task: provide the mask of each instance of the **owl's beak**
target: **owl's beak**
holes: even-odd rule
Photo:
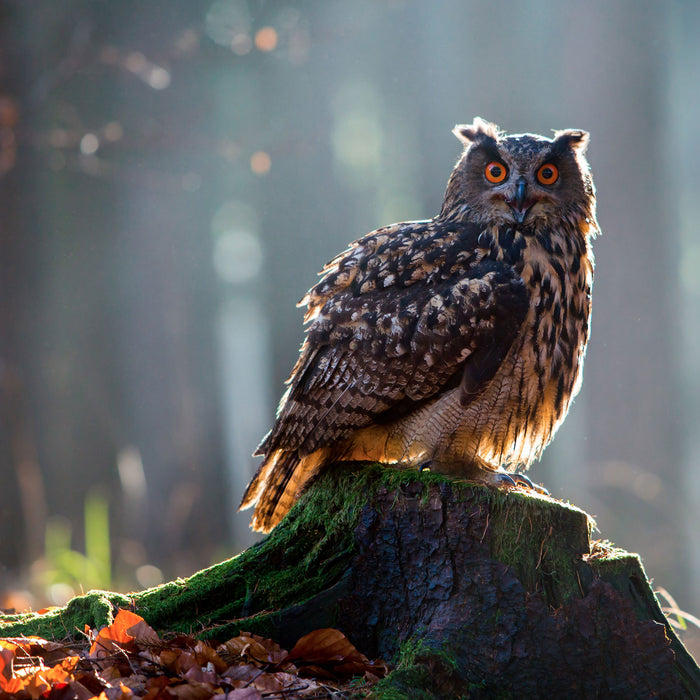
[[[518,224],[522,224],[529,210],[537,200],[527,196],[527,183],[524,177],[520,177],[516,182],[515,196],[505,200],[511,209]]]

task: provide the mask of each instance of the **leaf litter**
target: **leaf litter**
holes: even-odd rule
[[[388,668],[383,661],[369,661],[338,629],[319,629],[300,638],[290,652],[271,640],[246,632],[221,643],[200,640],[191,635],[179,634],[161,637],[138,614],[121,609],[112,624],[96,631],[86,627],[84,641],[60,643],[34,637],[0,638],[0,700],[15,698],[22,700],[128,700],[141,697],[150,700],[207,700],[214,697],[224,700],[282,700],[362,697],[370,691],[372,685],[387,674]]]

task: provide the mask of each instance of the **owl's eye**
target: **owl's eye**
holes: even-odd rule
[[[502,182],[506,179],[507,173],[507,168],[502,163],[495,161],[488,163],[485,169],[485,177],[490,183],[497,184]]]
[[[544,185],[551,185],[555,183],[560,175],[557,167],[550,163],[546,163],[540,167],[537,172],[537,178],[540,183]]]

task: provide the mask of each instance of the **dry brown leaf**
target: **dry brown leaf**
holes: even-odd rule
[[[225,700],[262,700],[262,694],[256,688],[243,688],[241,689],[234,689],[227,694]]]
[[[102,658],[111,654],[118,649],[134,650],[136,641],[143,643],[157,643],[159,638],[155,631],[147,624],[143,618],[127,610],[120,609],[111,625],[104,627],[100,629],[90,649],[89,656],[93,658]]]
[[[27,700],[128,700],[132,698],[151,700],[208,700],[215,695],[222,700],[257,700],[264,697],[284,697],[289,700],[327,692],[322,684],[300,678],[301,674],[334,680],[347,675],[364,675],[368,684],[385,673],[386,667],[380,662],[371,662],[353,646],[341,632],[331,629],[319,630],[300,639],[293,652],[302,670],[299,674],[288,652],[273,641],[248,633],[243,633],[215,649],[208,643],[187,635],[177,635],[162,641],[152,628],[136,614],[121,610],[113,622],[96,633],[86,630],[93,640],[89,652],[82,651],[81,656],[92,663],[92,672],[79,668],[80,658],[69,646],[32,637],[0,640],[0,698],[11,696]]]
[[[45,692],[40,696],[42,700],[91,700],[95,697],[94,694],[81,684],[76,681],[72,681],[68,683],[61,683],[53,684],[49,690]]]
[[[294,662],[299,668],[299,675],[305,677],[317,677],[330,679],[354,676],[362,676],[367,672],[382,678],[387,672],[386,664],[381,661],[370,661],[365,655],[358,651],[341,631],[331,628],[317,630],[300,638],[289,654],[289,660]]]
[[[95,673],[80,669],[78,669],[74,674],[75,680],[90,690],[93,696],[97,696],[107,689],[107,684],[104,678],[100,677]]]
[[[251,661],[260,665],[271,664],[276,665],[288,658],[288,652],[274,642],[250,633],[242,632],[239,636],[231,639],[218,647],[216,651],[225,661],[243,658],[247,661]]]
[[[110,687],[103,690],[98,696],[94,696],[99,700],[131,700],[134,696],[133,692],[127,687],[121,684],[117,686]]]
[[[220,673],[224,672],[228,667],[221,657],[212,646],[198,639],[193,650],[198,664],[204,667],[211,664],[216,671]]]
[[[121,681],[125,683],[127,682],[124,675],[119,667],[115,665],[111,665],[101,664],[100,666],[101,670],[100,675],[102,679],[109,683]]]
[[[126,632],[130,635],[138,642],[145,645],[152,644],[159,644],[160,638],[153,628],[141,617],[125,610],[120,610],[117,617],[128,616],[128,618],[136,622],[132,625],[127,627]],[[128,619],[125,617],[124,624],[128,625]]]
[[[175,672],[179,674],[187,673],[189,671],[194,668],[200,668],[196,661],[193,653],[189,651],[183,650],[180,654],[175,665]]]
[[[147,654],[146,657],[152,659],[153,661],[169,671],[176,672],[178,660],[182,653],[183,653],[181,649],[173,648],[165,648],[154,654]]]
[[[147,692],[145,697],[160,697],[163,689],[171,685],[174,680],[164,675],[162,676],[158,676],[146,679],[142,686]],[[133,685],[127,684],[137,695],[141,692]]]
[[[217,674],[213,671],[208,671],[205,669],[198,665],[194,665],[184,673],[180,673],[181,677],[189,681],[194,681],[202,683],[210,683],[214,684],[217,682],[218,678]]]
[[[367,658],[356,649],[343,633],[336,629],[330,628],[316,630],[300,638],[294,647],[289,653],[290,660],[306,663],[320,663],[332,661],[367,661]]]
[[[0,640],[0,688],[8,693],[15,692],[12,666],[15,655],[17,649],[17,645],[6,640]],[[13,689],[8,688],[9,684],[13,684]]]
[[[183,684],[169,686],[167,690],[168,695],[174,696],[183,700],[209,700],[215,693],[216,689],[214,685],[207,683],[192,682],[182,683]]]
[[[227,678],[233,681],[238,681],[249,682],[262,672],[259,667],[251,664],[236,664],[231,666],[221,674],[223,678]]]
[[[275,674],[272,674],[264,672],[254,679],[252,685],[262,692],[279,692],[284,688],[284,684],[280,679],[275,677]]]
[[[52,666],[64,659],[75,654],[75,650],[68,649],[65,644],[61,643],[51,642],[43,639],[32,637],[27,638],[18,638],[14,639],[23,650],[30,656],[40,658],[48,666]]]

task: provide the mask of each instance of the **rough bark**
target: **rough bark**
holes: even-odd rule
[[[94,591],[73,600],[64,608],[48,614],[0,617],[0,635],[35,634],[59,639],[111,621],[115,607],[130,607],[160,631],[186,631],[221,640],[243,629],[267,635],[288,648],[302,635],[321,627],[339,627],[364,654],[389,660],[396,669],[374,689],[376,697],[601,697],[700,697],[700,671],[663,616],[638,557],[605,544],[589,542],[589,516],[572,506],[531,494],[500,492],[423,473],[383,469],[369,465],[346,465],[332,470],[313,487],[279,527],[262,542],[234,558],[182,580],[130,595]]]

